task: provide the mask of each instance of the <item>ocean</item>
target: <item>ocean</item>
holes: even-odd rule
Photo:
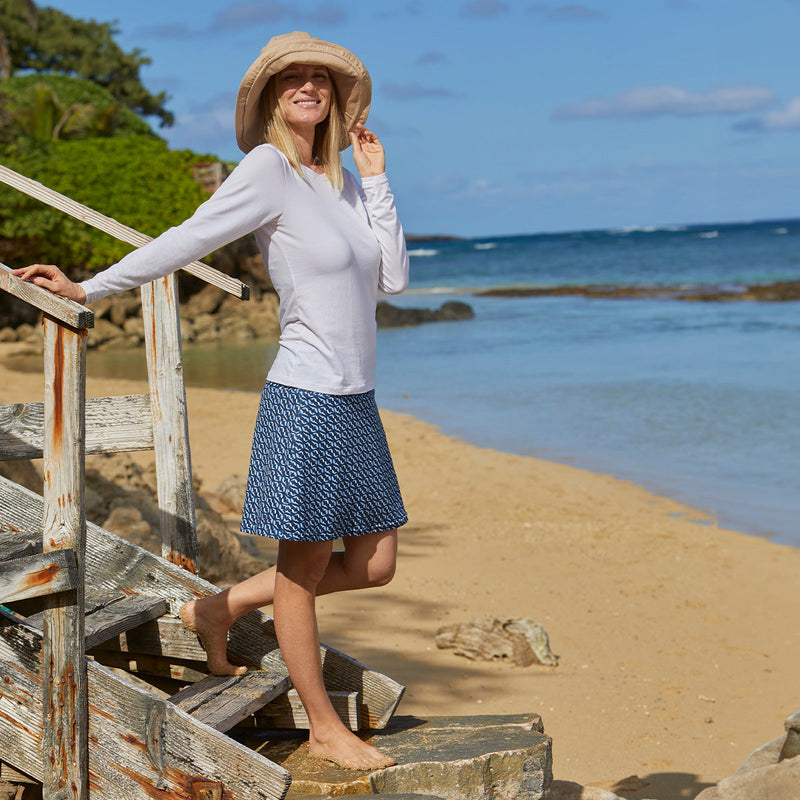
[[[749,223],[675,226],[457,240],[411,241],[412,280],[408,292],[386,300],[405,307],[434,308],[451,299],[469,303],[476,313],[472,319],[379,331],[377,399],[381,407],[415,416],[475,445],[567,463],[627,480],[710,513],[719,524],[800,548],[800,302],[688,301],[678,297],[714,291],[733,299],[750,285],[800,280],[800,219]],[[185,348],[186,383],[258,390],[274,351],[260,344],[245,347]],[[482,297],[477,293],[498,287],[515,287],[516,293]],[[527,292],[543,288],[574,293],[537,296]],[[119,375],[120,353],[107,355]],[[94,373],[103,354],[94,353],[89,366]],[[608,297],[597,296],[597,287],[615,287]]]

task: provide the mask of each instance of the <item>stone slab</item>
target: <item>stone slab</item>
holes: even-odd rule
[[[447,800],[543,800],[552,782],[552,755],[550,738],[544,734],[541,718],[537,713],[507,716],[435,717],[425,719],[414,717],[395,717],[386,729],[368,734],[370,742],[398,761],[397,766],[373,772],[348,770],[315,758],[309,753],[306,741],[285,732],[265,732],[247,738],[247,743],[269,759],[280,764],[292,774],[292,783],[288,797],[298,800],[305,795],[316,797],[378,794],[381,798],[422,794],[429,799],[437,797]]]

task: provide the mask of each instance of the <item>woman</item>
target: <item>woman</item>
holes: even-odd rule
[[[209,670],[216,674],[239,674],[246,669],[227,662],[227,630],[243,614],[271,603],[281,653],[310,720],[310,753],[353,769],[376,769],[396,763],[346,729],[331,705],[323,684],[315,609],[315,595],[385,584],[394,576],[398,528],[407,521],[374,398],[377,291],[400,292],[408,285],[408,260],[404,238],[384,171],[384,151],[377,137],[364,127],[371,96],[370,76],[359,60],[346,49],[297,32],[272,38],[242,80],[236,107],[237,139],[246,156],[214,195],[189,219],[85,282],[74,284],[53,265],[33,265],[14,274],[64,296],[87,303],[161,277],[247,233],[254,232],[280,301],[281,336],[277,355],[265,385],[255,429],[242,530],[279,539],[277,565],[217,595],[185,603],[179,614],[187,627],[197,632],[207,652]],[[362,186],[341,166],[340,151],[351,144]],[[332,553],[332,541],[342,537],[345,552]]]

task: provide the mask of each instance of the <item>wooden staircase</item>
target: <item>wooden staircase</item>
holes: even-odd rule
[[[197,551],[175,275],[142,287],[150,395],[85,400],[86,330],[94,324],[91,310],[18,280],[0,263],[0,287],[44,311],[45,401],[0,407],[0,459],[43,458],[44,496],[0,477],[0,779],[26,777],[42,783],[43,800],[168,800],[281,800],[292,782],[288,771],[227,735],[237,725],[302,728],[308,725],[280,654],[271,618],[257,611],[244,616],[229,632],[229,657],[250,669],[240,677],[208,676],[198,637],[183,626],[176,613],[184,602],[219,591],[196,574]],[[162,536],[161,558],[85,520],[83,497],[85,454],[147,449],[155,449]],[[325,682],[336,708],[352,730],[385,728],[403,693],[403,686],[324,644],[321,651]],[[230,292],[231,278],[203,275]],[[246,286],[232,290],[244,298]]]

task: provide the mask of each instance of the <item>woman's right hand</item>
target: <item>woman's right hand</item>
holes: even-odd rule
[[[32,264],[28,267],[12,270],[13,275],[25,281],[29,281],[58,295],[80,303],[85,303],[86,293],[78,284],[72,281],[55,265]]]

